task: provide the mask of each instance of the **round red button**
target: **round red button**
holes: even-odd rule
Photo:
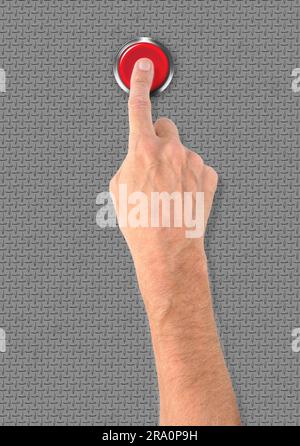
[[[141,38],[134,41],[130,42],[122,47],[118,54],[115,69],[115,76],[119,84],[125,91],[129,91],[130,87],[130,81],[133,68],[137,60],[141,58],[148,58],[153,62],[154,68],[154,76],[151,88],[151,92],[160,91],[164,90],[169,84],[172,78],[173,70],[171,57],[169,52],[159,43],[147,38]]]

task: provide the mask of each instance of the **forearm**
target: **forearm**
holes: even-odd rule
[[[237,406],[229,375],[224,360],[215,323],[209,285],[205,256],[191,265],[187,262],[182,262],[178,271],[169,274],[165,271],[157,272],[153,275],[160,278],[151,283],[149,268],[147,282],[140,276],[139,280],[149,319],[157,369],[160,397],[160,421],[162,425],[239,425],[239,416]],[[160,299],[156,300],[159,292]]]

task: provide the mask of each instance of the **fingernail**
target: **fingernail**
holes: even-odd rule
[[[138,63],[138,68],[142,71],[150,71],[151,67],[151,62],[149,60],[145,59],[141,59]]]

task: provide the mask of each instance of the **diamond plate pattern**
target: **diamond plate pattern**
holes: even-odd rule
[[[0,257],[0,325],[6,332],[7,352],[0,355],[0,424],[93,424],[97,425],[156,424],[158,415],[158,401],[155,373],[147,323],[135,280],[133,266],[126,246],[117,229],[100,230],[95,223],[97,192],[107,189],[109,180],[126,154],[127,136],[126,96],[116,85],[111,71],[115,52],[126,40],[138,35],[148,35],[161,41],[171,50],[175,60],[175,75],[169,90],[153,101],[154,116],[167,115],[177,122],[184,144],[199,152],[220,174],[220,183],[207,237],[207,246],[215,305],[225,352],[239,400],[243,421],[247,424],[300,424],[299,357],[291,352],[291,329],[300,325],[299,314],[299,106],[300,96],[291,92],[291,72],[300,62],[300,1],[148,1],[40,1],[24,2],[0,0],[0,67],[6,70],[6,94],[0,94],[0,177],[1,184]]]

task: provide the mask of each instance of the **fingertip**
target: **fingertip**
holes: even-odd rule
[[[136,86],[141,84],[145,86],[148,91],[149,89],[149,93],[151,88],[153,78],[154,70],[153,64],[151,60],[147,58],[140,58],[135,64],[131,75],[130,86],[130,91],[135,90]]]
[[[135,65],[136,69],[143,72],[150,72],[153,66],[153,64],[151,60],[147,58],[142,58],[138,60]]]

